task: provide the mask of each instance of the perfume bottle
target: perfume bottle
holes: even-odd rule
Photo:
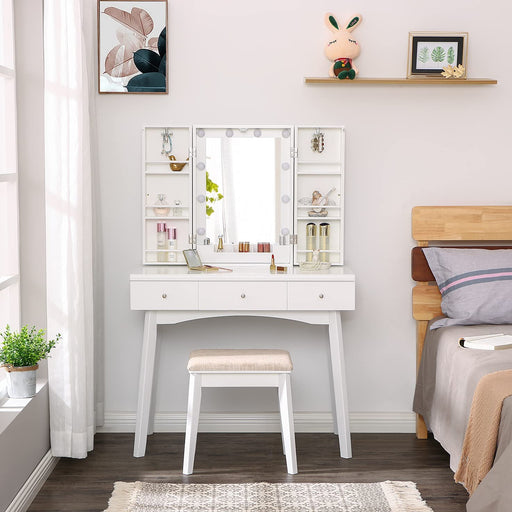
[[[164,251],[168,248],[166,228],[166,224],[159,222],[157,225],[157,262],[164,262],[168,261],[168,253]]]
[[[329,245],[330,227],[329,223],[320,223],[319,238],[320,261],[325,262],[329,262],[329,253],[325,251],[329,250]]]
[[[168,261],[171,262],[177,262],[177,253],[175,252],[177,249],[177,227],[171,227],[167,228],[168,248],[169,248]]]
[[[308,251],[306,254],[306,261],[309,262],[313,261],[313,252],[316,248],[317,228],[316,223],[308,223],[306,226],[306,250]]]
[[[223,235],[218,235],[218,241],[217,248],[217,252],[222,252],[224,248],[223,237]]]
[[[156,216],[160,217],[164,217],[169,215],[170,211],[170,207],[166,200],[166,195],[164,194],[157,194],[157,200],[154,204],[153,209]]]
[[[173,216],[176,217],[181,217],[182,215],[182,210],[181,206],[182,204],[181,200],[176,200],[174,201]]]

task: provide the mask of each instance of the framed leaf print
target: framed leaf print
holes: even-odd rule
[[[436,77],[442,78],[441,74],[444,68],[448,66],[456,67],[461,64],[466,69],[467,51],[467,42],[468,34],[465,32],[456,33],[434,32],[409,32],[409,39],[408,66],[407,74],[407,78]]]
[[[100,93],[141,93],[166,94],[168,90],[168,82],[167,7],[167,0],[141,0],[135,1],[113,0],[98,0],[98,87]]]

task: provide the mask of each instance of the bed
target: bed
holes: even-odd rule
[[[416,284],[413,290],[413,315],[417,323],[417,367],[418,375],[413,408],[417,415],[416,433],[418,438],[426,438],[429,430],[450,455],[450,467],[455,473],[466,458],[467,427],[475,391],[482,385],[483,378],[508,375],[512,366],[512,350],[486,351],[461,348],[459,338],[473,335],[497,333],[512,334],[512,292],[512,274],[505,271],[512,261],[512,206],[438,206],[434,207],[414,207],[412,214],[412,229],[417,245],[412,252],[412,276]],[[500,406],[499,424],[493,457],[491,469],[476,487],[469,487],[473,491],[467,506],[468,512],[498,512],[511,510],[512,494],[510,471],[512,467],[512,397],[504,393]],[[458,279],[462,275],[473,275],[477,272],[469,272],[443,282],[439,278],[439,273],[447,272],[453,262],[465,264],[469,258],[481,257],[499,261],[493,266],[500,269],[499,278],[475,280],[476,286],[465,286],[465,281],[477,278]],[[441,308],[441,293],[436,283],[436,277],[443,291],[444,309],[450,313],[458,308],[463,320],[453,321],[444,317]],[[493,321],[475,325],[475,318],[489,318]],[[490,293],[489,309],[480,316],[481,310],[487,308],[486,293]],[[471,311],[474,305],[472,301],[481,302],[477,307],[478,314]],[[445,290],[451,286],[455,289],[449,298]],[[500,279],[498,293],[491,287]],[[474,289],[473,294],[465,303],[469,289]],[[453,305],[456,298],[461,303]]]

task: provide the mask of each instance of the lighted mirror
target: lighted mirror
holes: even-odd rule
[[[195,170],[195,231],[198,249],[210,243],[209,252],[215,251],[221,235],[224,257],[216,256],[215,260],[234,260],[227,254],[244,252],[241,262],[255,260],[248,253],[267,252],[271,249],[257,244],[269,244],[272,250],[278,245],[287,245],[289,240],[281,234],[292,229],[293,172],[291,162],[291,140],[289,127],[202,127],[196,129],[195,140],[197,151]],[[250,248],[247,252],[247,241]]]

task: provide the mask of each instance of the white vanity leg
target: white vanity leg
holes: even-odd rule
[[[201,374],[190,374],[189,385],[189,392],[187,414],[187,418],[185,438],[184,455],[183,470],[183,474],[188,475],[192,474],[194,465],[198,428],[202,390],[201,389]]]
[[[154,311],[146,311],[145,315],[144,330],[139,382],[137,412],[135,432],[134,457],[141,457],[145,455],[147,437],[149,420],[152,398],[152,390],[155,361],[156,342],[157,334],[156,319],[157,313]]]
[[[348,404],[346,380],[345,362],[343,346],[341,315],[339,311],[331,311],[329,314],[329,336],[333,380],[335,404],[336,408],[335,413],[337,429],[339,438],[340,454],[343,458],[352,458],[348,410]]]
[[[283,444],[285,448],[284,451],[286,458],[287,470],[289,474],[297,474],[298,470],[297,471],[296,449],[294,428],[293,411],[290,381],[290,374],[281,374],[279,377],[279,401],[282,429]]]
[[[148,427],[147,435],[152,435],[154,432],[155,415],[156,405],[156,394],[155,390],[156,388],[156,384],[158,380],[159,366],[158,364],[154,364],[153,367],[152,389],[151,396],[151,403],[149,412]],[[154,360],[157,361],[160,359],[160,355],[161,345],[157,343],[155,347],[155,356]]]

